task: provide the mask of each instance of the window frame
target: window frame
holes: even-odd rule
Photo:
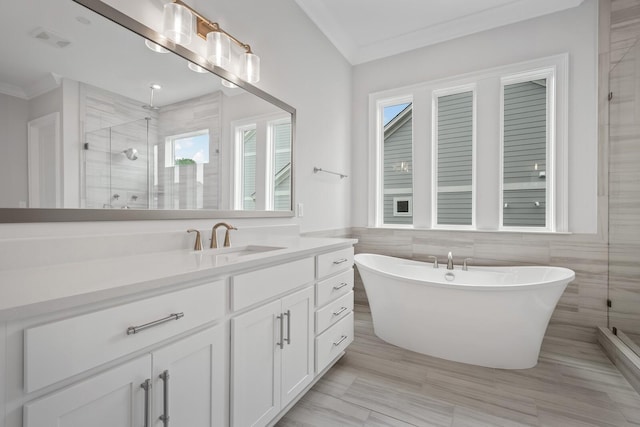
[[[375,164],[374,181],[374,207],[373,222],[375,227],[382,228],[386,227],[401,228],[413,228],[415,221],[411,224],[388,224],[384,223],[384,120],[384,108],[400,104],[409,103],[413,106],[414,96],[405,91],[401,91],[396,94],[376,100],[375,105],[375,126],[373,133],[375,136],[375,149],[373,152],[374,158],[372,159]],[[414,122],[412,115],[412,134],[411,139],[412,151],[412,165],[411,169],[412,179],[411,205],[413,206],[413,199],[415,187],[415,169],[414,165],[415,157],[415,145]]]
[[[569,116],[568,112],[569,90],[569,53],[535,59],[377,92],[369,94],[368,205],[368,226],[374,228],[393,228],[461,230],[459,226],[444,225],[434,226],[437,219],[432,198],[437,197],[437,175],[431,170],[435,157],[433,153],[433,129],[433,92],[473,84],[477,85],[474,97],[473,208],[472,226],[463,226],[468,231],[563,233],[569,232],[568,215],[568,179],[569,173],[568,142]],[[550,217],[547,227],[508,228],[502,227],[502,210],[503,202],[502,173],[503,105],[502,78],[518,75],[532,75],[552,68],[555,73],[553,104],[549,110],[554,122],[549,134],[554,136],[554,144],[548,150],[547,174],[553,174],[553,184],[547,184],[549,201],[546,206]],[[413,102],[412,149],[413,225],[384,224],[383,209],[383,158],[382,107],[402,102]],[[477,111],[484,105],[491,105],[491,110]]]
[[[432,93],[432,134],[431,138],[432,160],[431,178],[432,176],[431,209],[432,229],[461,230],[476,230],[476,219],[477,179],[476,174],[477,168],[476,164],[477,132],[477,85],[475,82],[468,84],[433,90]],[[471,225],[441,224],[438,223],[438,196],[439,192],[438,179],[438,98],[445,96],[458,94],[472,91],[472,181],[471,185],[472,199]]]
[[[500,78],[500,144],[499,167],[499,215],[498,230],[503,231],[545,231],[549,232],[556,231],[556,171],[557,156],[556,151],[556,70],[554,66],[540,69],[507,75]],[[545,158],[546,162],[545,179],[545,227],[527,226],[504,226],[504,193],[505,189],[504,178],[504,139],[505,111],[504,98],[505,86],[513,84],[522,83],[546,78],[546,146]]]

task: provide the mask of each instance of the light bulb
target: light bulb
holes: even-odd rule
[[[193,23],[194,19],[192,13],[185,7],[176,3],[169,3],[164,6],[163,15],[163,34],[169,39],[178,44],[187,45],[191,42],[193,30]]]

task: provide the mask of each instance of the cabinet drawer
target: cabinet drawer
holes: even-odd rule
[[[320,372],[334,360],[354,339],[354,319],[353,312],[352,312],[316,338],[316,373]]]
[[[236,311],[262,301],[296,288],[305,284],[310,283],[314,280],[314,272],[313,257],[304,259],[235,276],[231,280],[231,307],[233,311]]]
[[[349,292],[353,289],[354,277],[353,269],[350,269],[333,277],[317,283],[316,290],[316,303],[318,307],[321,307],[327,303]]]
[[[346,316],[353,311],[354,300],[354,296],[353,292],[349,292],[349,293],[330,303],[326,306],[316,312],[316,333],[320,333],[330,326]]]
[[[211,283],[181,290],[87,314],[58,321],[27,329],[24,333],[24,384],[26,392],[31,392],[100,365],[109,361],[126,355],[221,317],[225,316],[225,281],[218,281]],[[159,322],[148,328],[141,329],[135,333],[127,334],[130,327],[143,325],[166,318],[166,322]],[[183,317],[177,318],[169,315],[183,312]]]
[[[354,263],[354,251],[352,246],[344,249],[317,256],[317,277],[321,278],[352,268]]]

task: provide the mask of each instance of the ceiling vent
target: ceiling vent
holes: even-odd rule
[[[53,47],[60,48],[64,48],[68,47],[72,43],[69,40],[49,30],[39,27],[31,32],[31,36]]]

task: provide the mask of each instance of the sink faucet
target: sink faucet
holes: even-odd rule
[[[452,270],[454,269],[453,262],[452,252],[449,252],[447,258],[447,270]]]
[[[236,230],[238,229],[227,223],[221,222],[214,225],[212,229],[211,243],[210,248],[218,248],[217,237],[217,229],[220,227],[225,227],[226,229],[225,237],[224,242],[224,247],[230,247],[230,230]]]

